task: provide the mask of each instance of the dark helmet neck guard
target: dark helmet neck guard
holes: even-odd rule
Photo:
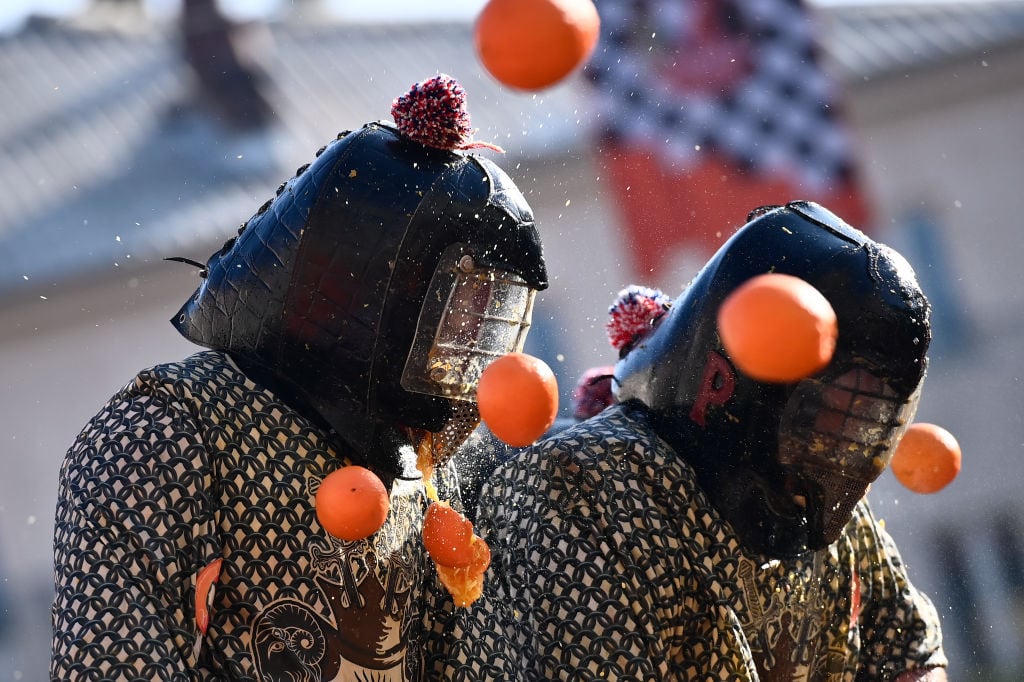
[[[616,367],[617,399],[641,402],[649,408],[658,433],[691,465],[717,508],[750,548],[776,558],[822,548],[836,539],[868,485],[885,469],[895,443],[912,414],[924,375],[930,335],[929,306],[907,261],[814,203],[799,202],[760,210],[711,259],[656,326]],[[717,335],[716,314],[724,298],[746,279],[768,272],[790,274],[806,280],[824,294],[838,314],[839,337],[836,352],[829,366],[807,380],[785,385],[760,383],[744,376],[733,367]]]
[[[454,406],[448,398],[407,392],[400,385],[401,372],[412,343],[425,294],[441,254],[456,243],[477,263],[512,273],[537,290],[546,287],[546,273],[531,209],[510,179],[490,161],[461,152],[430,148],[402,136],[388,124],[375,123],[338,137],[292,179],[206,265],[204,282],[173,320],[175,327],[194,343],[228,352],[250,373],[338,432],[356,460],[372,458],[373,444],[393,437],[400,426],[437,431],[451,418]]]

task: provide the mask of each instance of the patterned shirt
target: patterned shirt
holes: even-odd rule
[[[320,529],[313,500],[322,478],[346,463],[331,435],[246,378],[224,354],[206,350],[181,362],[158,366],[140,373],[91,420],[71,447],[62,466],[56,515],[52,680],[286,680],[290,681],[418,679],[422,665],[416,643],[425,570],[419,530],[426,501],[423,483],[414,468],[392,482],[390,514],[383,528],[365,541],[343,542]],[[197,580],[202,570],[220,559],[220,572],[209,603],[209,624],[204,635],[198,621]]]
[[[887,680],[908,669],[945,665],[936,611],[930,601],[910,584],[894,544],[862,501],[842,537],[827,549],[790,560],[770,560],[748,553],[696,483],[694,471],[648,426],[642,411],[620,405],[545,441],[503,465],[482,492],[477,525],[490,544],[494,558],[483,598],[449,627],[447,657],[439,653],[430,664],[440,678],[458,680],[481,679],[817,681]]]

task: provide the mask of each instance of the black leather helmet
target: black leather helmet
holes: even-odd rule
[[[201,286],[172,320],[186,338],[206,347],[227,351],[246,371],[338,432],[358,460],[372,460],[373,443],[393,437],[396,425],[437,432],[452,428],[450,449],[477,424],[474,370],[452,366],[451,358],[464,351],[493,356],[521,346],[534,291],[547,287],[547,275],[532,211],[510,178],[489,160],[454,149],[440,149],[417,142],[387,123],[370,123],[331,142],[247,222],[236,237],[208,259]],[[452,337],[463,345],[451,351]]]
[[[907,261],[815,203],[796,202],[758,210],[707,264],[659,322],[615,368],[617,399],[638,401],[649,407],[657,432],[692,465],[703,488],[746,545],[771,557],[792,556],[834,543],[851,517],[853,507],[888,464],[896,443],[913,416],[926,367],[926,354],[930,340],[930,307]],[[821,291],[837,312],[839,334],[835,356],[822,371],[792,384],[767,384],[748,378],[734,367],[719,339],[716,322],[718,308],[727,295],[748,279],[770,271],[800,277]]]

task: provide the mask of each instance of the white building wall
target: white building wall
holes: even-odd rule
[[[860,137],[866,182],[882,218],[878,237],[902,251],[914,265],[935,305],[936,334],[918,420],[939,423],[956,435],[963,449],[963,471],[947,489],[926,497],[909,493],[887,472],[875,486],[871,496],[876,512],[886,519],[917,584],[935,599],[943,619],[955,680],[977,670],[986,656],[1003,679],[1015,679],[1024,669],[1019,605],[1002,573],[1005,566],[993,531],[998,514],[1006,513],[1024,523],[1019,470],[1024,447],[1024,358],[1020,340],[1024,331],[1024,236],[1021,231],[1024,195],[1024,54],[1003,52],[988,55],[936,71],[866,84],[853,90],[851,113]],[[948,584],[951,567],[935,539],[945,530],[961,538],[967,554],[966,576],[976,597],[977,613],[971,614],[958,603]],[[973,619],[988,640],[988,652],[973,649],[963,630]],[[908,228],[907,217],[922,210],[932,222],[930,234],[915,234]],[[938,247],[941,258],[926,251]]]

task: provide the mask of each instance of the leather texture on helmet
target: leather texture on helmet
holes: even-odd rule
[[[370,123],[356,131],[339,135],[252,217],[236,237],[208,259],[204,281],[172,322],[185,337],[200,345],[229,352],[243,368],[337,431],[358,458],[398,425],[438,431],[450,416],[453,408],[449,399],[406,392],[398,384],[427,288],[442,251],[451,244],[461,243],[476,262],[515,273],[537,290],[547,287],[547,276],[531,208],[509,177],[489,160],[460,152],[432,149],[404,138],[387,123]]]

